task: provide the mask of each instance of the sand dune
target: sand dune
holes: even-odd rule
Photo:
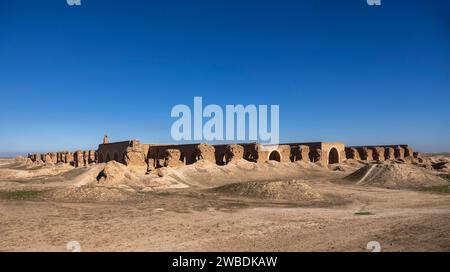
[[[373,186],[391,188],[415,188],[446,185],[446,181],[428,170],[414,165],[385,162],[380,164],[373,164],[365,166],[346,177],[345,180],[352,182],[358,185]]]

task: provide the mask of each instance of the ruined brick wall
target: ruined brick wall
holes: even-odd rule
[[[373,159],[377,161],[385,161],[385,148],[383,147],[374,147],[373,150]]]
[[[292,162],[299,161],[310,162],[310,155],[309,157],[310,151],[310,147],[306,145],[297,145],[299,146],[292,145],[291,148],[291,160]]]
[[[346,152],[347,158],[353,158],[353,149],[357,150],[361,160],[369,161],[373,160],[380,161],[396,161],[394,160],[405,162],[415,162],[417,161],[414,156],[414,152],[412,148],[407,145],[381,145],[377,146],[369,146],[347,147]]]
[[[165,150],[164,165],[166,167],[176,167],[184,165],[184,163],[185,162],[181,161],[181,151],[178,149],[167,149]]]
[[[349,159],[360,160],[361,158],[357,149],[352,147],[347,147],[345,148],[346,158]]]
[[[127,150],[131,143],[131,141],[125,141],[121,142],[112,143],[104,144],[100,144],[97,151],[98,161],[100,163],[108,162],[112,160],[114,160],[120,163],[125,164],[125,158]]]
[[[202,160],[206,160],[211,162],[216,163],[215,154],[215,147],[211,145],[202,143],[195,146],[195,154],[194,152],[195,160],[197,161]]]
[[[139,140],[132,140],[127,148],[126,147],[124,158],[124,164],[127,165],[139,166],[143,166],[147,165],[146,158],[146,156],[144,152],[144,146],[141,144]]]

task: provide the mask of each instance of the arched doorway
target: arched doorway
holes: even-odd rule
[[[339,154],[336,148],[332,148],[329,153],[328,160],[328,164],[332,164],[339,163]]]
[[[109,162],[111,160],[110,155],[111,154],[107,153],[105,162]]]
[[[99,153],[98,158],[99,163],[103,163],[104,162],[103,155],[102,153]]]
[[[114,160],[117,162],[121,162],[119,160],[119,156],[117,152],[115,152],[114,155]]]
[[[272,151],[269,156],[269,160],[272,160],[280,162],[281,160],[281,156],[279,152],[277,151]]]

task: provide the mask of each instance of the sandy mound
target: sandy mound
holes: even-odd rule
[[[135,190],[144,190],[146,191],[158,189],[177,188],[185,188],[187,186],[175,180],[172,181],[160,179],[157,173],[150,175],[146,175],[144,170],[126,166],[120,163],[113,161],[106,163],[96,164],[74,169],[62,175],[62,179],[66,181],[73,187],[90,186],[97,186],[134,189]]]
[[[48,200],[59,201],[76,202],[84,202],[121,201],[125,200],[131,196],[131,193],[121,189],[117,188],[95,187],[85,187],[69,188],[61,188],[48,191],[42,193],[39,197]]]
[[[414,165],[384,162],[386,163],[368,165],[363,167],[345,178],[345,180],[355,182],[359,185],[368,185],[391,188],[416,188],[434,186],[447,185],[447,182],[443,179],[433,174],[432,172],[420,167]]]
[[[124,183],[131,184],[136,183],[139,179],[136,174],[132,173],[131,169],[124,165],[120,163],[113,161],[109,161],[105,166],[102,171],[100,171],[97,177],[98,184],[107,185],[111,185],[126,184]]]
[[[225,194],[231,195],[265,199],[298,201],[305,200],[316,200],[321,198],[321,195],[316,192],[308,185],[300,181],[292,180],[294,181],[284,181],[262,182],[252,182],[238,183],[226,185],[212,189],[212,191]]]
[[[91,184],[95,184],[97,183],[97,179],[100,173],[105,167],[106,163],[102,163],[98,164],[95,164],[84,167],[78,168],[76,168],[70,171],[63,174],[62,175],[62,179],[65,180],[69,181],[70,184],[76,187],[85,186],[83,185]]]
[[[178,182],[189,186],[203,188],[211,188],[223,185],[248,181],[262,181],[285,180],[299,179],[306,180],[312,180],[332,178],[339,178],[340,173],[319,166],[313,163],[298,162],[292,163],[281,163],[274,161],[263,163],[255,163],[244,160],[239,160],[233,161],[224,166],[220,166],[210,162],[203,160],[196,163],[176,168],[165,168],[154,172],[160,176],[154,179],[155,182]]]
[[[0,169],[0,176],[4,179],[8,180],[21,179],[28,179],[37,177],[52,176],[60,174],[68,171],[74,168],[73,167],[65,164],[58,164],[54,165],[43,165],[39,167],[35,168],[27,168],[27,166],[23,165],[26,168],[22,168],[16,165],[17,168]]]

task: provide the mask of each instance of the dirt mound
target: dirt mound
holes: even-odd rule
[[[187,186],[180,186],[179,182],[175,181],[165,181],[158,178],[157,174],[151,175],[145,175],[141,168],[135,169],[113,161],[109,161],[111,162],[92,165],[81,168],[77,168],[63,175],[63,180],[69,180],[69,183],[74,187],[80,187],[88,185],[93,186],[99,186],[111,188],[125,188],[137,190],[145,189],[150,190],[168,188],[184,188]]]
[[[7,169],[0,169],[0,176],[4,179],[8,180],[19,179],[29,179],[37,177],[54,176],[68,171],[74,168],[68,165],[63,164],[49,165],[43,165],[39,167],[31,168],[22,164],[17,165],[12,165],[14,166]]]
[[[105,166],[102,171],[100,171],[97,177],[98,184],[107,185],[114,185],[126,183],[134,183],[140,179],[126,166],[120,163],[113,161],[109,161]]]
[[[96,184],[99,174],[104,168],[106,164],[105,163],[101,163],[99,164],[95,164],[84,167],[78,168],[76,168],[70,171],[65,173],[62,175],[62,179],[65,180],[69,181],[70,184],[76,187],[85,186],[83,185],[92,184]]]
[[[212,191],[225,194],[231,195],[265,199],[298,201],[307,200],[316,200],[321,198],[321,195],[313,190],[313,188],[301,181],[292,180],[292,181],[254,182],[238,183],[226,185],[212,189]]]
[[[256,163],[247,161],[243,160],[234,160],[226,165],[222,166],[203,160],[193,164],[175,168],[167,168],[159,172],[155,170],[155,174],[159,174],[159,177],[155,178],[154,181],[161,182],[178,182],[192,187],[207,188],[212,188],[223,185],[242,182],[285,180],[299,179],[306,180],[314,180],[332,178],[340,178],[345,175],[319,166],[313,163],[298,162],[292,163],[281,163],[274,161],[263,163]]]
[[[91,187],[81,186],[83,187],[69,188],[60,188],[44,192],[39,197],[48,200],[70,202],[91,202],[114,201],[121,201],[125,200],[131,196],[131,193],[124,190],[118,188],[96,187]]]
[[[355,182],[359,185],[367,185],[390,188],[418,188],[422,187],[446,185],[447,183],[445,180],[437,176],[432,172],[420,167],[414,165],[406,164],[385,162],[380,164],[373,164],[365,166],[346,177],[345,180]]]

